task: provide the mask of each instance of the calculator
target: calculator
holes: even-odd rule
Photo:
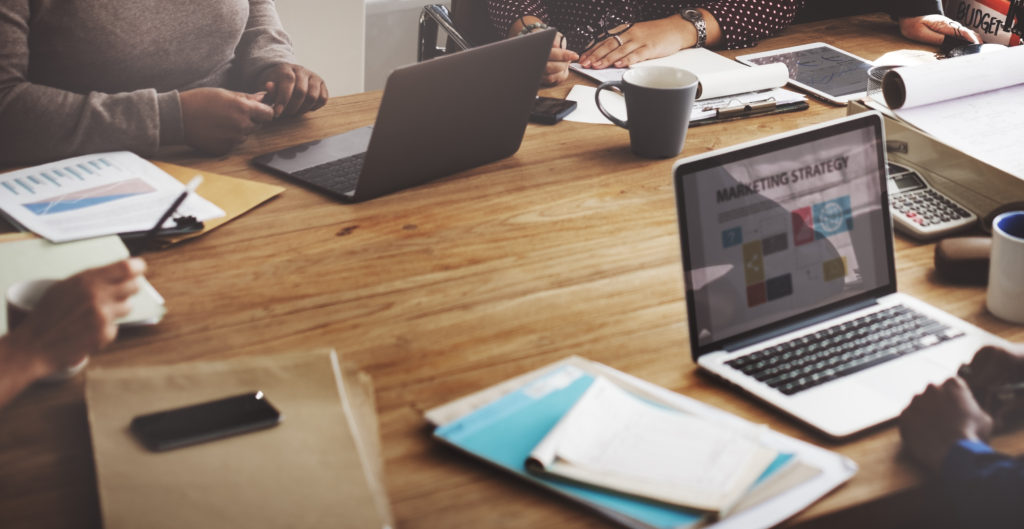
[[[890,208],[895,228],[899,231],[917,239],[936,239],[968,228],[977,222],[977,216],[955,201],[931,187],[916,171],[901,165],[888,162],[888,187]]]

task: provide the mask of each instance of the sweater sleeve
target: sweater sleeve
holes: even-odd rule
[[[496,32],[500,38],[505,38],[511,26],[522,16],[533,16],[550,23],[546,7],[543,0],[488,0],[488,11],[491,22]]]
[[[282,63],[295,63],[291,40],[283,28],[273,0],[249,0],[249,15],[246,26],[235,52],[235,63],[242,89],[246,91],[258,91],[264,87],[257,85],[257,77],[265,68]]]
[[[116,94],[96,93],[81,94],[29,82],[29,0],[2,0],[0,4],[0,139],[0,164],[22,164],[35,163],[88,153],[115,150],[131,150],[143,156],[153,154],[161,144],[179,144],[183,142],[180,102],[176,91],[162,93],[149,89]]]
[[[1024,522],[1024,462],[996,452],[984,443],[963,440],[952,447],[940,470],[940,478],[947,497],[954,507],[962,527],[984,527],[990,529],[1021,527]]]
[[[703,0],[692,3],[693,7],[704,8],[714,16],[720,27],[723,35],[722,49],[732,49],[753,46],[760,40],[777,34],[792,23],[803,0]]]
[[[876,1],[877,10],[885,12],[896,18],[911,17],[933,14],[941,14],[943,11],[939,0],[899,0],[895,1]]]

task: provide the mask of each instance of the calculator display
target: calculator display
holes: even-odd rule
[[[916,173],[910,172],[891,177],[891,181],[897,188],[899,192],[902,192],[925,187],[924,183]]]

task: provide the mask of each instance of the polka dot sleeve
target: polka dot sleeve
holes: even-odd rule
[[[512,24],[522,16],[534,16],[550,24],[546,7],[543,0],[488,0],[488,13],[496,34],[500,38],[505,38]]]
[[[776,34],[789,25],[793,21],[803,0],[702,0],[704,1],[687,2],[694,7],[701,7],[708,10],[715,18],[723,33],[723,48],[730,49],[752,46],[758,41]]]
[[[766,37],[776,34],[791,23],[805,0],[488,0],[489,17],[498,37],[505,37],[510,27],[520,16],[531,15],[560,30],[567,37],[569,48],[580,53],[589,41],[601,30],[629,22],[639,22],[677,15],[682,9],[702,7],[712,13],[722,29],[724,41],[721,47],[730,49],[749,46]]]

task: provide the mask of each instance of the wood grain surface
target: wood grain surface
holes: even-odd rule
[[[839,527],[900,525],[925,516],[928,489],[920,487],[923,476],[901,456],[898,432],[888,425],[844,444],[829,443],[782,416],[699,375],[690,359],[670,161],[643,160],[631,155],[625,129],[565,122],[555,126],[529,125],[521,151],[510,158],[363,204],[344,205],[250,166],[252,156],[372,123],[381,93],[375,92],[333,99],[319,112],[268,126],[227,157],[210,158],[182,148],[162,153],[160,160],[288,187],[281,196],[200,238],[148,255],[150,281],[167,298],[168,315],[158,326],[123,333],[114,346],[92,358],[94,366],[151,365],[335,347],[350,366],[370,372],[376,387],[388,492],[400,528],[563,527],[615,527],[611,522],[581,507],[534,488],[432,441],[422,411],[570,354],[584,356],[850,456],[862,469],[850,482],[790,521],[791,525]],[[0,528],[87,528],[101,525],[83,396],[83,378],[68,383],[33,387],[0,412]],[[945,285],[935,278],[931,246],[896,237],[899,288],[1008,338],[1024,340],[1024,328],[1003,323],[984,311],[984,288]],[[756,51],[813,41],[827,41],[871,60],[892,49],[920,47],[902,39],[887,16],[875,15],[796,26],[758,45]],[[812,101],[808,111],[692,128],[683,155],[695,154],[845,115],[845,109]],[[996,442],[1009,451],[1024,446],[1024,437],[1012,434]],[[565,95],[569,84],[542,90],[545,95]]]

